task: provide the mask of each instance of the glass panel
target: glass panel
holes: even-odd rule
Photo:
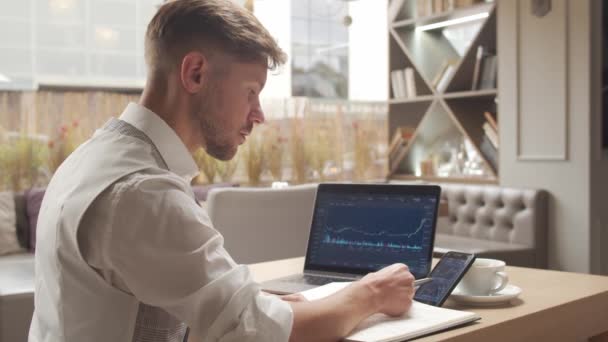
[[[318,18],[327,19],[329,15],[329,5],[330,1],[324,0],[309,0],[309,5],[310,17],[313,18]]]
[[[2,22],[0,19],[0,42],[3,47],[30,47],[31,41],[31,32],[30,28],[31,24],[26,22]]]
[[[39,49],[37,56],[37,73],[45,75],[76,76],[83,76],[85,73],[85,52],[71,52],[57,51],[45,49]]]
[[[156,13],[159,7],[162,5],[163,1],[161,0],[140,0],[139,13],[140,11],[140,27],[146,28],[148,24]]]
[[[344,25],[342,21],[338,22],[331,22],[329,23],[330,27],[330,33],[332,37],[332,41],[337,42],[344,43],[348,43],[349,36],[348,33],[348,28]]]
[[[121,29],[109,27],[107,26],[97,25],[92,27],[91,31],[88,33],[91,35],[90,39],[93,49],[129,51],[135,51],[137,45],[136,40],[137,35],[134,29]]]
[[[42,23],[37,25],[37,45],[41,47],[54,47],[85,48],[85,34],[84,25],[62,26],[43,24]]]
[[[309,26],[307,20],[297,18],[293,18],[292,23],[292,30],[291,28],[292,36],[292,40],[293,44],[308,43],[309,39],[309,31],[308,33]]]
[[[15,49],[7,48],[0,47],[0,73],[10,76],[12,74],[20,74],[25,73],[30,74],[32,70],[31,59],[31,50],[26,48],[19,49]]]
[[[348,7],[346,3],[322,0],[312,0],[307,2],[293,3],[294,7],[292,22],[292,95],[297,96],[332,98],[346,98],[348,94],[348,29],[341,24],[344,15],[348,13]],[[303,14],[309,12],[309,17]],[[305,3],[309,6],[305,8]]]
[[[143,55],[140,55],[136,56],[136,62],[137,68],[136,77],[139,79],[145,79],[147,75],[147,70],[145,62],[145,59]]]
[[[309,42],[311,45],[315,45],[319,47],[327,47],[331,40],[331,35],[330,26],[328,21],[315,20],[311,20],[309,26],[310,24],[310,30],[311,36],[310,34]]]
[[[76,0],[37,0],[37,15],[36,22],[51,23],[59,25],[62,25],[78,23],[83,23],[85,18],[84,1]]]
[[[130,78],[135,80],[137,71],[136,64],[136,55],[119,55],[98,53],[90,55],[90,66],[91,74],[106,77]]]
[[[145,36],[146,32],[145,29],[139,29],[135,31],[136,41],[136,49],[137,53],[142,55],[141,63],[143,64],[144,62],[143,56],[144,54],[144,44]]]
[[[105,0],[101,1],[92,1],[90,8],[91,18],[94,25],[112,26],[125,27],[131,27],[135,26],[136,8],[134,1],[114,1]]]
[[[20,19],[24,19],[30,22],[30,0],[22,0],[18,1],[12,0],[0,0],[0,18]]]
[[[309,0],[292,0],[291,3],[291,8],[292,16],[296,18],[303,18],[307,19],[309,15]]]

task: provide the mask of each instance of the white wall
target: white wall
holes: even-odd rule
[[[388,54],[387,5],[387,0],[359,0],[351,3],[349,9],[353,22],[349,29],[349,100],[388,100]]]
[[[549,207],[549,268],[580,272],[598,272],[600,240],[597,239],[600,227],[600,211],[606,211],[606,192],[592,194],[592,189],[598,186],[599,177],[592,178],[594,171],[592,143],[596,144],[598,130],[593,129],[598,113],[591,110],[591,88],[590,0],[573,1],[563,0],[552,0],[552,10],[546,17],[538,18],[530,15],[529,0],[498,2],[499,92],[500,96],[499,119],[501,144],[500,159],[500,183],[505,186],[539,188],[547,189],[551,195]]]
[[[268,30],[278,42],[279,46],[290,56],[291,52],[291,16],[290,1],[286,0],[257,0],[254,4],[254,12],[256,16]],[[289,59],[286,64],[280,69],[269,72],[266,85],[261,95],[263,99],[282,98],[286,98],[291,96],[291,63]]]

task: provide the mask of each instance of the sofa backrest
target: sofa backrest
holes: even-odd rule
[[[546,250],[547,236],[547,209],[548,195],[544,190],[526,189],[519,189],[488,185],[452,184],[440,184],[442,188],[442,200],[447,200],[449,214],[445,224],[437,226],[437,233],[447,234],[486,240],[518,244]]]
[[[207,209],[215,228],[224,236],[226,249],[238,263],[253,263],[295,257],[304,256],[309,233],[317,185],[311,184],[277,189],[267,188],[230,188],[214,189],[209,192],[207,200]]]

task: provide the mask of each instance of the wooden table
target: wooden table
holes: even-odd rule
[[[455,329],[421,338],[417,341],[549,341],[608,341],[608,277],[507,266],[506,270],[512,284],[519,286],[523,291],[518,299],[513,300],[511,304],[494,307],[477,307],[467,306],[448,300],[444,306],[450,308],[477,312],[481,317],[480,321]],[[295,258],[250,265],[250,268],[256,281],[262,281],[299,272],[303,269],[304,258]]]

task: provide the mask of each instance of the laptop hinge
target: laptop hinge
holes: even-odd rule
[[[349,275],[342,273],[333,272],[321,271],[316,271],[304,270],[304,275],[321,276],[344,279],[346,281],[358,280],[359,279],[363,277],[363,275]]]

